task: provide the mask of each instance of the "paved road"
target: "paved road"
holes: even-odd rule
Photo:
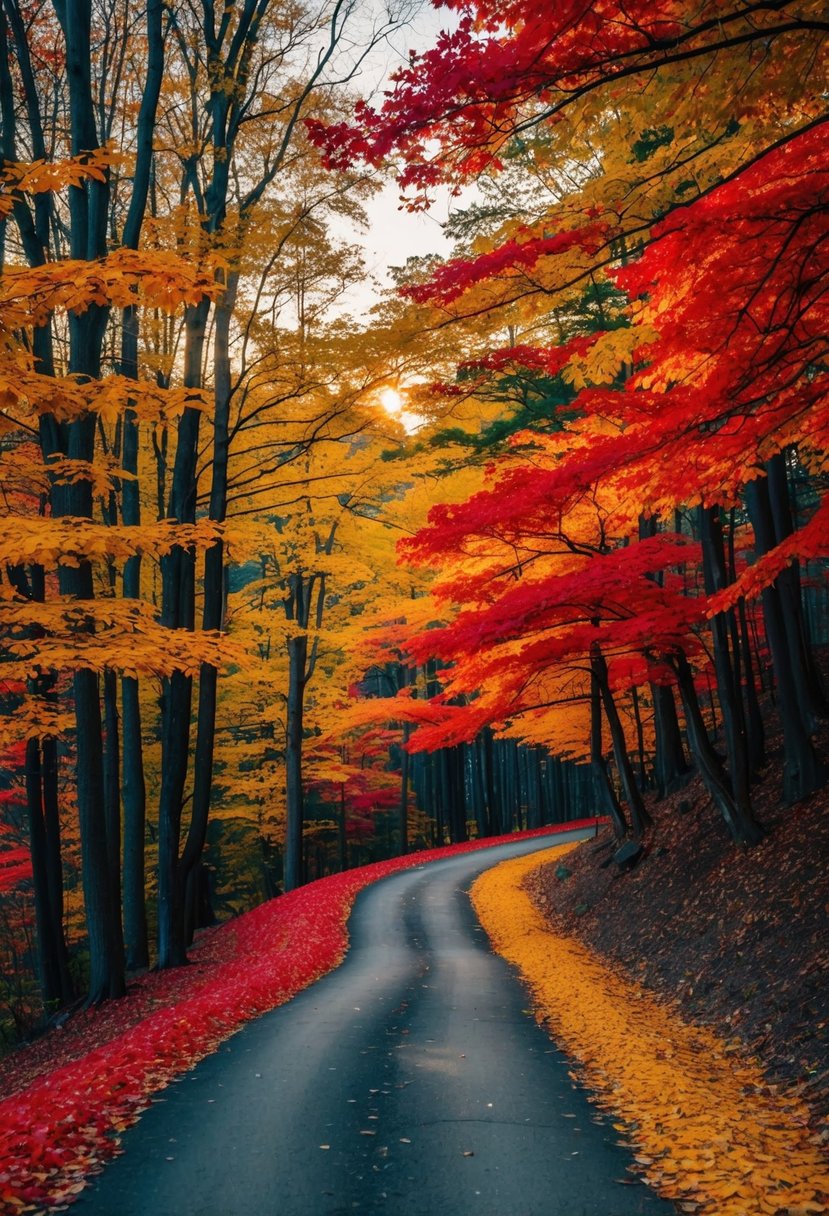
[[[526,1012],[527,998],[512,969],[490,951],[464,892],[478,872],[500,859],[550,845],[537,839],[464,855],[391,877],[365,890],[357,900],[350,925],[352,945],[343,965],[287,1004],[251,1024],[167,1090],[124,1137],[125,1150],[73,1207],[73,1216],[345,1216],[354,1212],[415,1216],[666,1216],[676,1210],[642,1185],[621,1185],[630,1158],[609,1123],[596,1123],[596,1111],[569,1079],[566,1062]]]

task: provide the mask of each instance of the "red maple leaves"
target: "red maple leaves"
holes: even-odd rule
[[[363,887],[394,872],[430,861],[518,838],[510,836],[417,853],[324,878],[263,905],[216,930],[190,969],[147,976],[139,983],[141,991],[121,1006],[125,1017],[134,1016],[137,1002],[147,1016],[122,1032],[111,1022],[112,1003],[104,1008],[112,1038],[66,1065],[46,1074],[0,1104],[0,1205],[5,1210],[66,1203],[83,1189],[85,1177],[118,1151],[118,1135],[149,1105],[150,1095],[198,1061],[247,1021],[287,1000],[341,962],[348,945],[346,923],[354,898]],[[521,834],[528,837],[583,826],[582,822]],[[156,991],[168,1003],[152,1012]]]

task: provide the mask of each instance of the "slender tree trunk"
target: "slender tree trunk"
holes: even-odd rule
[[[123,842],[123,909],[126,964],[129,969],[143,969],[149,966],[149,954],[145,886],[146,789],[144,770],[142,728],[138,679],[126,676],[121,681],[123,747],[122,770]],[[121,490],[122,520],[126,526],[139,526],[141,521],[138,469],[139,430],[134,410],[126,409],[123,427],[123,464],[125,472],[133,476],[123,479]],[[138,378],[138,350],[139,324],[137,307],[131,307],[122,312],[121,374],[134,379]],[[140,599],[141,557],[136,555],[127,560],[124,566],[122,585],[125,599]]]
[[[593,790],[596,803],[596,814],[600,816],[609,815],[616,836],[620,839],[626,835],[628,826],[623,810],[610,781],[604,756],[602,741],[601,691],[599,677],[595,664],[591,662],[591,689],[590,700],[591,722],[591,768],[593,776]],[[562,815],[562,821],[570,815]]]
[[[121,813],[120,790],[120,738],[117,699],[118,680],[115,671],[107,669],[103,676],[105,741],[104,754],[104,784],[107,856],[111,890],[113,929],[119,954],[124,955],[124,943],[121,913]]]
[[[149,956],[145,888],[145,858],[146,798],[138,680],[126,676],[122,681],[122,717],[123,729],[122,794],[124,821],[123,844],[123,896],[124,932],[127,968],[134,970],[147,968],[149,964]]]
[[[641,713],[638,691],[634,685],[630,691],[636,731],[639,775],[638,780],[639,788],[644,791],[647,787],[648,781],[646,763],[644,739],[644,731]]]
[[[102,725],[97,676],[90,670],[77,670],[73,679],[76,722],[76,768],[84,898],[90,955],[89,1003],[124,994],[123,956],[116,927],[106,834]],[[79,155],[99,148],[91,89],[91,11],[88,0],[63,0],[55,5],[65,38],[72,154]],[[74,259],[93,260],[106,254],[106,229],[109,200],[109,177],[105,173],[100,181],[92,180],[69,188],[70,253]],[[99,378],[102,346],[108,315],[108,308],[95,304],[81,314],[68,314],[69,373],[93,380]],[[81,480],[69,486],[56,486],[53,491],[54,515],[92,519],[92,481]],[[92,414],[65,425],[66,453],[70,459],[90,464],[94,458],[96,418]],[[94,599],[92,571],[89,561],[82,561],[76,569],[60,567],[61,593],[82,601]]]
[[[636,782],[628,752],[621,720],[609,685],[607,663],[598,645],[594,645],[591,661],[592,669],[596,677],[611,737],[615,762],[631,817],[631,826],[634,837],[638,839],[652,822]]]
[[[802,709],[806,714],[806,724],[810,727],[808,715],[824,719],[829,713],[826,692],[809,643],[804,614],[799,563],[793,561],[778,577],[776,584],[780,598],[788,650],[792,665],[792,672]],[[778,545],[792,534],[795,526],[790,496],[785,455],[780,453],[767,462],[767,489],[775,541]]]
[[[71,1001],[76,994],[69,970],[69,960],[64,931],[64,890],[58,786],[58,759],[57,744],[54,738],[44,738],[41,743],[41,769],[44,823],[46,838],[46,860],[52,934],[56,949],[60,979],[61,998],[64,1003]]]
[[[464,772],[464,752],[462,746],[458,745],[446,750],[447,774],[447,796],[449,816],[450,837],[451,843],[461,843],[468,839],[466,819],[466,806]]]
[[[123,738],[122,798],[124,819],[123,854],[123,892],[124,930],[127,966],[133,970],[149,966],[149,955],[145,887],[146,786],[144,773],[142,732],[138,680],[125,676],[122,680],[122,716]],[[147,73],[138,116],[136,136],[136,160],[131,198],[122,236],[122,244],[127,248],[137,249],[148,201],[153,157],[153,138],[164,65],[162,29],[163,0],[146,0],[147,41]],[[132,477],[124,480],[121,487],[122,516],[124,524],[137,527],[141,521],[138,469],[139,425],[134,411],[130,408],[125,411],[123,426],[123,467]],[[122,310],[121,375],[138,380],[139,317],[137,305]],[[129,599],[140,599],[140,556],[136,555],[125,562],[123,577],[123,595]]]
[[[484,835],[489,836],[497,834],[498,819],[495,805],[493,743],[490,727],[485,727],[481,733],[480,742],[482,757],[482,774],[484,790],[485,812],[485,830]]]
[[[808,710],[808,683],[800,654],[790,650],[790,643],[797,640],[795,627],[786,630],[784,603],[779,577],[773,584],[763,589],[762,598],[765,629],[771,653],[783,736],[783,794],[786,802],[793,803],[809,795],[825,783],[827,774],[819,763],[812,744],[811,733],[812,718]],[[764,479],[749,483],[745,488],[746,504],[755,534],[759,554],[768,552],[776,542],[767,485]]]
[[[689,770],[684,753],[674,697],[672,689],[668,686],[650,682],[650,688],[654,714],[655,749],[654,764],[658,800],[662,799],[681,786]],[[658,535],[658,521],[656,516],[641,515],[639,519],[639,539],[643,540]],[[664,574],[660,571],[646,576],[660,586],[664,584]],[[674,522],[676,532],[681,532],[681,518],[677,512]],[[651,657],[646,650],[645,657],[650,661]]]
[[[651,683],[651,690],[654,712],[655,746],[655,767],[658,799],[663,799],[680,787],[687,777],[689,769],[685,756],[672,686]]]
[[[744,598],[741,598],[728,618],[731,640],[731,651],[736,682],[743,697],[749,768],[752,778],[759,774],[765,762],[765,732],[756,692],[748,637]],[[736,512],[731,509],[728,534],[728,554],[727,577],[729,583],[733,583],[737,577],[735,548]]]
[[[694,685],[693,673],[685,655],[681,652],[670,661],[676,676],[682,702],[690,748],[702,780],[715,805],[720,812],[734,840],[738,843],[749,846],[758,842],[764,835],[763,828],[751,813],[737,803],[733,795],[731,784],[718,755],[710,743]]]
[[[750,780],[749,755],[744,707],[739,675],[738,656],[732,655],[729,642],[733,635],[733,611],[716,614],[711,621],[718,697],[722,714],[730,779],[734,803],[740,810],[740,822],[748,823],[754,819],[749,790]],[[702,545],[705,588],[708,594],[712,594],[728,586],[720,513],[717,507],[709,508],[699,507],[700,536]]]
[[[347,822],[345,788],[345,783],[340,783],[340,799],[338,819],[338,840],[339,866],[340,872],[344,872],[348,867],[347,842]]]
[[[179,879],[179,855],[182,817],[189,758],[192,697],[192,677],[177,670],[162,682],[162,754],[158,836],[158,967],[163,968],[186,963],[183,893]],[[161,561],[162,583],[162,624],[168,628],[194,630],[195,556],[191,549],[176,545]],[[196,465],[201,412],[188,406],[180,419],[168,515],[177,522],[188,523],[195,521]],[[186,309],[185,387],[198,387],[201,382],[202,359],[209,305],[207,300]]]
[[[408,851],[409,846],[408,835],[410,769],[410,756],[407,748],[412,726],[408,723],[404,723],[402,735],[401,776],[400,806],[398,819],[399,829],[399,855],[405,855]]]
[[[191,873],[200,862],[205,845],[210,809],[213,778],[218,671],[212,664],[202,664],[200,669],[192,812],[187,837],[179,866],[179,883],[183,892],[187,892]],[[230,349],[230,329],[238,283],[238,273],[234,273],[216,309],[213,338],[214,398],[213,452],[209,517],[219,523],[225,522],[227,507],[227,486],[229,455],[229,426],[232,391]],[[224,623],[224,544],[220,540],[205,553],[202,626],[205,630],[220,631]],[[190,943],[196,920],[191,906],[184,948]]]
[[[26,744],[25,761],[25,778],[30,849],[33,883],[39,983],[44,1006],[48,1011],[60,1004],[64,998],[59,957],[59,947],[56,936],[50,888],[44,808],[40,742],[36,739],[29,739]]]
[[[286,819],[285,891],[290,891],[302,885],[302,846],[304,815],[304,803],[302,778],[303,711],[308,639],[307,634],[303,633],[288,639],[289,677],[287,703],[286,748]]]
[[[68,969],[68,960],[63,929],[63,881],[61,853],[56,751],[54,739],[27,739],[25,751],[25,782],[38,952],[38,972],[44,1004],[49,1007],[70,999],[73,994]],[[43,567],[34,564],[27,573],[23,566],[6,567],[7,576],[19,595],[34,602],[43,603],[45,599],[45,581]],[[44,672],[28,681],[28,693],[46,700],[56,701],[54,673]],[[32,637],[42,636],[43,630],[32,626],[29,632]]]
[[[757,694],[754,666],[745,602],[741,597],[737,606],[738,636],[734,645],[739,645],[744,682],[745,703],[746,707],[750,767],[753,773],[759,773],[766,763],[765,740],[765,728]]]

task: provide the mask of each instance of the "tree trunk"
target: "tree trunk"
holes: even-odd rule
[[[464,776],[464,755],[462,746],[458,745],[446,750],[448,815],[451,843],[461,843],[467,841],[465,785]]]
[[[795,622],[787,632],[783,597],[779,576],[773,584],[763,589],[762,598],[765,628],[771,654],[778,699],[779,714],[783,732],[783,796],[788,804],[806,797],[825,783],[827,774],[817,760],[810,736],[811,716],[808,711],[808,685],[800,654],[789,647],[797,632]],[[758,555],[768,552],[776,542],[766,479],[760,479],[745,485],[746,504],[756,538]],[[791,596],[785,595],[789,607]]]
[[[650,684],[654,711],[655,747],[655,768],[658,798],[663,799],[680,787],[687,778],[689,769],[684,752],[673,690],[669,685]]]
[[[179,866],[179,883],[183,892],[194,885],[189,881],[191,873],[200,862],[205,845],[210,809],[213,777],[218,671],[213,665],[202,664],[200,669],[192,812],[187,837]],[[215,312],[213,342],[214,388],[213,452],[209,518],[222,524],[226,518],[229,451],[229,423],[232,392],[230,350],[230,329],[239,278],[237,273],[232,275]],[[204,630],[221,631],[224,623],[224,544],[220,540],[205,553],[202,626]],[[192,939],[192,928],[185,933],[184,949]]]
[[[123,889],[124,925],[127,966],[133,969],[146,968],[149,963],[145,886],[145,850],[146,796],[138,680],[124,676],[122,683],[124,859]],[[136,134],[136,159],[130,203],[121,238],[123,247],[137,249],[148,201],[153,155],[153,139],[164,66],[164,47],[162,31],[163,0],[146,0],[147,72],[138,115]],[[137,306],[122,311],[121,375],[138,380],[139,322]],[[139,427],[134,411],[129,408],[125,413],[123,427],[123,468],[138,478]],[[140,525],[140,498],[138,481],[126,478],[121,487],[123,522],[128,525]],[[136,555],[124,563],[123,590],[125,598],[139,599],[140,595],[140,556]]]
[[[802,709],[806,710],[806,726],[812,729],[807,715],[824,718],[829,714],[826,693],[809,641],[803,609],[802,591],[799,564],[794,560],[777,578],[776,584],[780,598],[789,654],[792,660],[792,673],[797,687]],[[786,458],[781,452],[766,464],[768,498],[773,523],[775,543],[779,544],[792,534],[795,527],[788,482]]]
[[[36,739],[29,739],[26,744],[25,761],[25,778],[30,849],[32,869],[39,981],[43,1003],[47,1011],[51,1011],[66,999],[63,987],[60,957],[63,925],[55,923],[48,861],[47,838],[44,808],[40,742]]]
[[[158,967],[163,968],[186,963],[184,941],[184,895],[179,879],[179,854],[182,816],[189,757],[192,698],[192,677],[178,670],[162,681],[162,754],[158,836]],[[161,623],[167,628],[194,630],[195,556],[191,549],[176,545],[161,561],[162,585]],[[179,523],[195,522],[197,452],[201,412],[188,406],[180,418],[168,516]],[[205,340],[209,300],[186,309],[185,387],[198,387],[201,382],[202,354]]]
[[[652,822],[641,796],[630,761],[621,720],[609,685],[607,663],[598,645],[594,644],[591,659],[591,667],[596,677],[611,737],[615,764],[620,777],[624,794],[631,816],[631,825],[633,836],[638,839]]]
[[[113,930],[119,954],[124,955],[124,943],[121,913],[121,814],[120,791],[120,741],[117,699],[118,680],[115,671],[108,669],[104,672],[104,709],[105,743],[103,760],[107,858],[111,889]]]
[[[345,788],[345,783],[341,783],[340,788],[340,800],[338,818],[338,842],[339,864],[340,872],[344,872],[348,867],[347,842],[347,822]]]
[[[302,754],[304,699],[308,643],[307,634],[303,633],[288,639],[289,677],[287,703],[286,744],[286,822],[285,891],[291,891],[303,884],[302,863],[302,840],[304,821],[304,803],[302,781]]]
[[[127,968],[134,970],[149,967],[149,957],[145,886],[146,798],[138,680],[126,676],[122,681],[123,758],[122,763],[122,795],[124,822],[123,841],[123,895],[124,933]]]
[[[703,782],[716,807],[720,812],[734,840],[738,843],[749,846],[763,838],[764,830],[751,813],[737,803],[733,795],[731,785],[720,759],[711,744],[706,730],[694,685],[693,673],[685,655],[680,653],[669,661],[676,675],[682,701],[690,749]]]
[[[398,851],[400,855],[406,855],[409,845],[408,838],[409,792],[410,778],[410,757],[407,747],[412,725],[404,722],[403,729],[401,764],[401,781],[400,804],[398,821],[399,827],[399,840]]]
[[[590,700],[591,722],[591,767],[593,778],[593,788],[596,805],[595,813],[600,816],[608,816],[611,820],[615,836],[620,839],[626,835],[628,826],[623,810],[610,781],[604,756],[602,741],[601,692],[599,679],[595,664],[591,663],[591,687]],[[561,815],[560,820],[567,819],[570,815]]]
[[[759,773],[766,763],[765,738],[765,728],[757,694],[754,666],[745,602],[741,597],[737,607],[737,618],[739,630],[738,642],[741,656],[745,692],[749,748],[749,763],[753,773]]]
[[[47,873],[53,936],[56,946],[60,976],[62,1000],[66,1003],[74,999],[75,991],[69,969],[69,961],[64,932],[64,891],[58,783],[58,761],[57,744],[54,738],[44,738],[41,743],[41,773],[42,781],[44,822],[46,837],[46,853]]]
[[[749,755],[744,707],[739,671],[739,656],[731,653],[729,639],[733,634],[733,611],[715,614],[711,621],[718,697],[722,714],[731,787],[734,803],[739,809],[740,822],[748,823],[754,819],[749,789],[750,781]],[[716,593],[728,585],[722,530],[719,508],[699,508],[699,519],[705,589],[708,594]]]

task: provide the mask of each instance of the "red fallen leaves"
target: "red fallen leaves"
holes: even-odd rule
[[[429,861],[517,839],[506,836],[412,854],[322,879],[261,906],[221,928],[210,938],[211,959],[201,966],[147,976],[143,985],[168,991],[170,1002],[101,1046],[48,1074],[0,1103],[0,1209],[12,1213],[69,1203],[83,1187],[85,1178],[118,1151],[118,1135],[149,1105],[150,1095],[201,1059],[245,1022],[281,1004],[339,964],[347,949],[346,921],[354,898],[362,888],[392,873]],[[527,838],[595,823],[591,819],[521,834]],[[88,1017],[110,1018],[112,1005]],[[129,1001],[116,1006],[129,1016]]]

